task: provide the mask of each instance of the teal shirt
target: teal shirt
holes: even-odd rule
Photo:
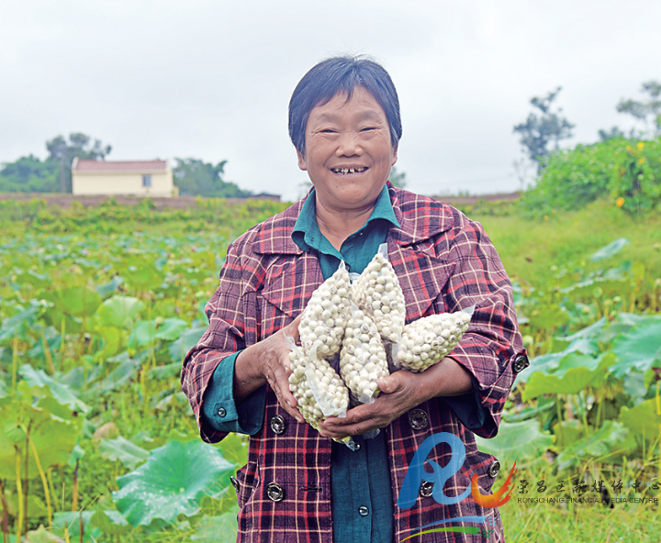
[[[379,543],[392,541],[393,500],[385,437],[382,430],[375,438],[353,437],[361,447],[355,451],[333,441],[331,461],[331,503],[333,519],[344,519],[333,524],[334,542]],[[350,272],[361,273],[369,263],[381,244],[385,242],[391,226],[400,227],[393,210],[387,188],[384,187],[366,224],[344,241],[339,251],[320,233],[316,217],[316,201],[314,188],[305,202],[292,232],[292,239],[303,251],[317,253],[324,281],[331,276],[343,259]],[[238,352],[223,360],[215,371],[204,397],[202,408],[203,422],[220,431],[253,435],[261,429],[265,404],[265,387],[260,388],[238,406],[234,403],[233,386],[234,363]],[[484,423],[484,414],[477,395],[477,387],[474,381],[475,392],[453,398],[444,398],[468,428],[476,428]]]

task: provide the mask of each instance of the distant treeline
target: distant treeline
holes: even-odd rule
[[[0,166],[0,192],[7,193],[71,193],[72,181],[71,166],[74,158],[104,160],[111,151],[112,147],[81,133],[71,133],[68,140],[62,136],[58,136],[46,142],[48,156],[44,161],[32,154],[24,156],[13,162],[5,163]],[[176,158],[173,167],[173,180],[181,195],[230,198],[243,198],[253,195],[252,191],[241,189],[237,184],[223,180],[226,159],[214,165],[195,158]]]

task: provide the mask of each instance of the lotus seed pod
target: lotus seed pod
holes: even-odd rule
[[[450,353],[459,342],[467,329],[473,312],[473,308],[456,312],[432,315],[419,319],[405,326],[401,340],[393,354],[396,364],[413,372],[420,372],[437,363]]]
[[[295,347],[289,354],[291,373],[289,380],[289,386],[291,391],[298,403],[298,410],[312,427],[319,430],[318,423],[329,416],[343,416],[349,406],[349,391],[339,376],[326,360],[309,358],[301,349]]]
[[[300,340],[306,355],[311,358],[318,358],[331,359],[339,352],[344,332],[344,325],[346,318],[346,312],[350,304],[349,292],[351,288],[349,275],[343,262],[336,272],[316,289],[303,313],[299,328]]]
[[[378,252],[353,286],[352,297],[357,306],[373,319],[382,338],[394,343],[399,342],[403,331],[406,316],[405,309],[405,302],[402,290],[397,277],[391,264],[382,253]]]
[[[360,403],[370,403],[380,392],[377,386],[378,379],[389,375],[386,353],[376,325],[373,320],[354,304],[351,316],[348,322],[340,355],[340,373],[349,390],[354,401]]]

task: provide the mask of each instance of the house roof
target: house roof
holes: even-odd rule
[[[83,160],[75,158],[71,169],[77,172],[144,172],[165,171],[167,167],[167,161],[163,160],[141,161],[109,161]]]

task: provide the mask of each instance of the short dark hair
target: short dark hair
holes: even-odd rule
[[[305,133],[309,114],[314,107],[328,103],[337,93],[346,93],[349,100],[355,87],[361,87],[369,91],[383,109],[389,124],[392,146],[396,149],[402,134],[402,129],[398,96],[394,85],[387,71],[375,61],[363,56],[341,56],[330,58],[320,62],[306,73],[295,88],[289,103],[289,135],[296,149],[305,157]]]

